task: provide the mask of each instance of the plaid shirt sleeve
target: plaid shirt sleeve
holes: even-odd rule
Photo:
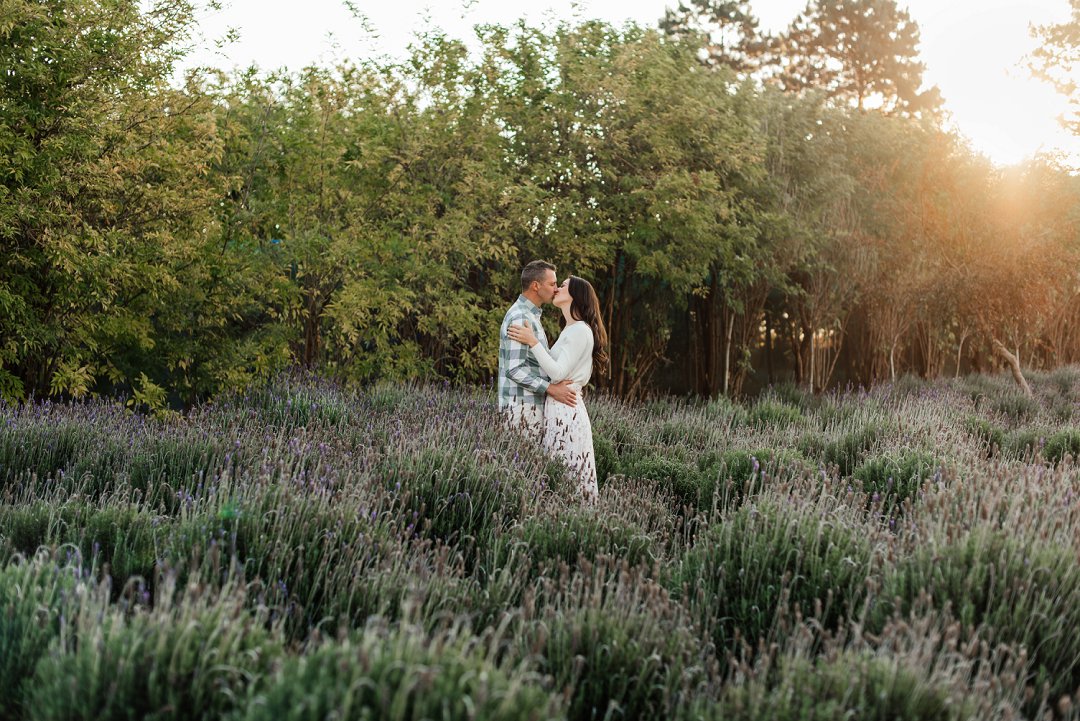
[[[543,334],[543,329],[536,321],[535,316],[524,306],[513,306],[507,313],[500,328],[499,361],[499,407],[505,407],[510,404],[519,403],[543,407],[549,382],[540,369],[539,364],[527,345],[511,340],[507,334],[507,328],[512,323],[529,322],[539,335]]]
[[[545,394],[550,382],[543,377],[537,365],[530,356],[530,349],[528,345],[510,339],[504,326],[501,330],[500,346],[505,348],[505,356],[507,363],[507,377],[515,383],[528,389],[539,396]],[[525,320],[534,325],[524,312],[511,315],[507,325]]]

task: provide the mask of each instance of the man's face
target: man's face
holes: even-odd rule
[[[552,302],[558,287],[556,275],[553,270],[546,270],[543,280],[539,281],[537,293],[542,303],[546,304]]]

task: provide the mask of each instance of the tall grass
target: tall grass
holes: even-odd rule
[[[657,400],[636,404],[590,395],[602,491],[596,504],[583,506],[561,463],[503,425],[488,391],[390,384],[354,391],[315,377],[288,376],[168,419],[149,419],[108,401],[0,406],[0,719],[117,717],[258,718],[288,707],[294,718],[341,717],[628,718],[1077,718],[1080,608],[1080,525],[1075,406],[1080,397],[1080,370],[1068,369],[1031,378],[1037,396],[1020,400],[1007,377],[979,377],[936,383],[911,379],[869,390],[815,396],[791,385],[772,389],[755,402]]]

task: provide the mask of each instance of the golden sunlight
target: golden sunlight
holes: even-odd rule
[[[1029,26],[1061,21],[1068,16],[1068,3],[1063,0],[1028,0],[1022,3],[1006,0],[977,3],[969,2],[944,3],[932,8],[925,0],[911,2],[913,14],[926,16],[922,23],[922,55],[926,65],[925,82],[940,86],[953,126],[971,141],[973,147],[999,165],[1014,164],[1039,152],[1063,152],[1075,162],[1080,160],[1080,142],[1060,125],[1058,118],[1067,112],[1068,102],[1046,83],[1033,77],[1025,62],[1038,43],[1031,35]]]

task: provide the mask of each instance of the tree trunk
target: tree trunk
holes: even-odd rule
[[[765,312],[765,348],[767,372],[768,376],[768,381],[770,385],[774,385],[774,373],[772,351],[772,332],[771,313]]]
[[[963,346],[967,336],[967,331],[965,330],[962,334],[958,346],[956,368],[954,377],[959,378],[962,359]]]
[[[1032,397],[1033,393],[1022,373],[1018,354],[1011,353],[1000,341],[995,338],[991,340],[994,349],[1009,365],[1013,378],[1027,396]]]
[[[732,340],[735,318],[734,314],[729,312],[729,317],[725,336],[724,355],[724,365],[722,389],[724,397],[728,395],[730,372],[730,357]]]

